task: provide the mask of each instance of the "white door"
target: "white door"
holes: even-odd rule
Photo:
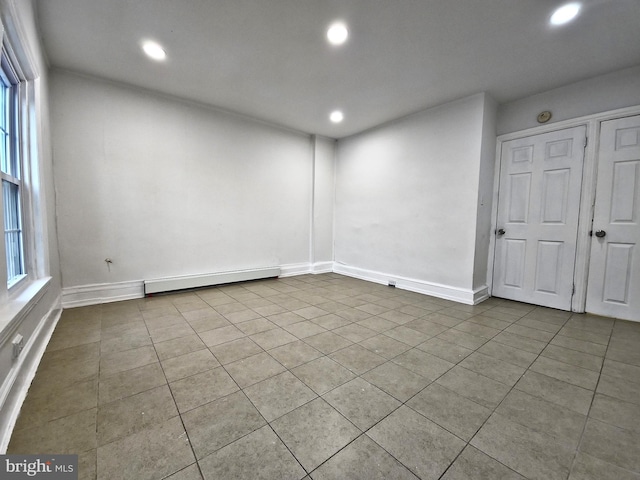
[[[640,321],[640,116],[635,116],[603,122],[601,128],[594,219],[588,282],[586,311],[591,313],[624,319]]]
[[[566,310],[571,309],[583,164],[586,135],[586,126],[577,127],[506,142],[502,144],[494,269],[492,296],[494,296]]]

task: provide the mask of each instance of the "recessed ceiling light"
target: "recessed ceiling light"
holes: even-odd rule
[[[343,121],[344,117],[343,113],[341,111],[337,110],[331,113],[329,118],[331,122],[335,123],[339,123]]]
[[[556,26],[565,24],[573,20],[579,13],[581,9],[581,4],[576,2],[567,4],[557,9],[553,14],[550,19],[550,23]]]
[[[144,42],[142,47],[145,53],[151,58],[157,61],[163,61],[166,57],[166,52],[158,43],[150,41]]]
[[[334,45],[340,45],[347,41],[348,35],[348,30],[345,24],[340,22],[335,22],[337,23],[332,24],[327,31],[327,38],[330,43]]]

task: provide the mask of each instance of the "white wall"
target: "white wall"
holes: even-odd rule
[[[424,291],[469,302],[474,286],[474,274],[481,160],[491,156],[490,148],[483,150],[483,142],[495,140],[491,115],[485,116],[486,109],[495,109],[495,104],[482,93],[438,107],[338,142],[335,227],[335,259],[338,266],[362,275],[382,279],[384,275],[416,280],[414,287],[421,283]],[[486,278],[486,261],[483,270]]]
[[[325,137],[314,136],[314,178],[313,223],[312,233],[313,237],[313,263],[320,269],[333,268],[327,263],[333,261],[333,237],[335,178],[335,155],[336,141]]]
[[[207,273],[266,266],[309,263],[313,164],[313,145],[309,136],[276,128],[233,115],[139,90],[59,71],[52,73],[52,111],[59,236],[64,287],[142,280],[177,275]],[[105,258],[114,260],[109,271]]]
[[[539,125],[535,117],[541,112],[547,110],[552,112],[551,123],[631,106],[640,105],[640,65],[589,79],[501,105],[498,111],[497,133],[502,134],[514,132],[534,127]]]

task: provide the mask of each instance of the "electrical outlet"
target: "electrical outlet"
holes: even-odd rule
[[[13,348],[13,359],[17,359],[19,356],[24,347],[24,339],[22,335],[18,334],[14,337],[14,338],[12,342]]]

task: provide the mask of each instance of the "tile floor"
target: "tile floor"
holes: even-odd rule
[[[640,324],[563,312],[497,299],[472,307],[332,274],[259,281],[65,311],[53,335],[25,403],[9,447],[9,453],[78,453],[81,479],[217,479],[543,479],[640,479]]]

